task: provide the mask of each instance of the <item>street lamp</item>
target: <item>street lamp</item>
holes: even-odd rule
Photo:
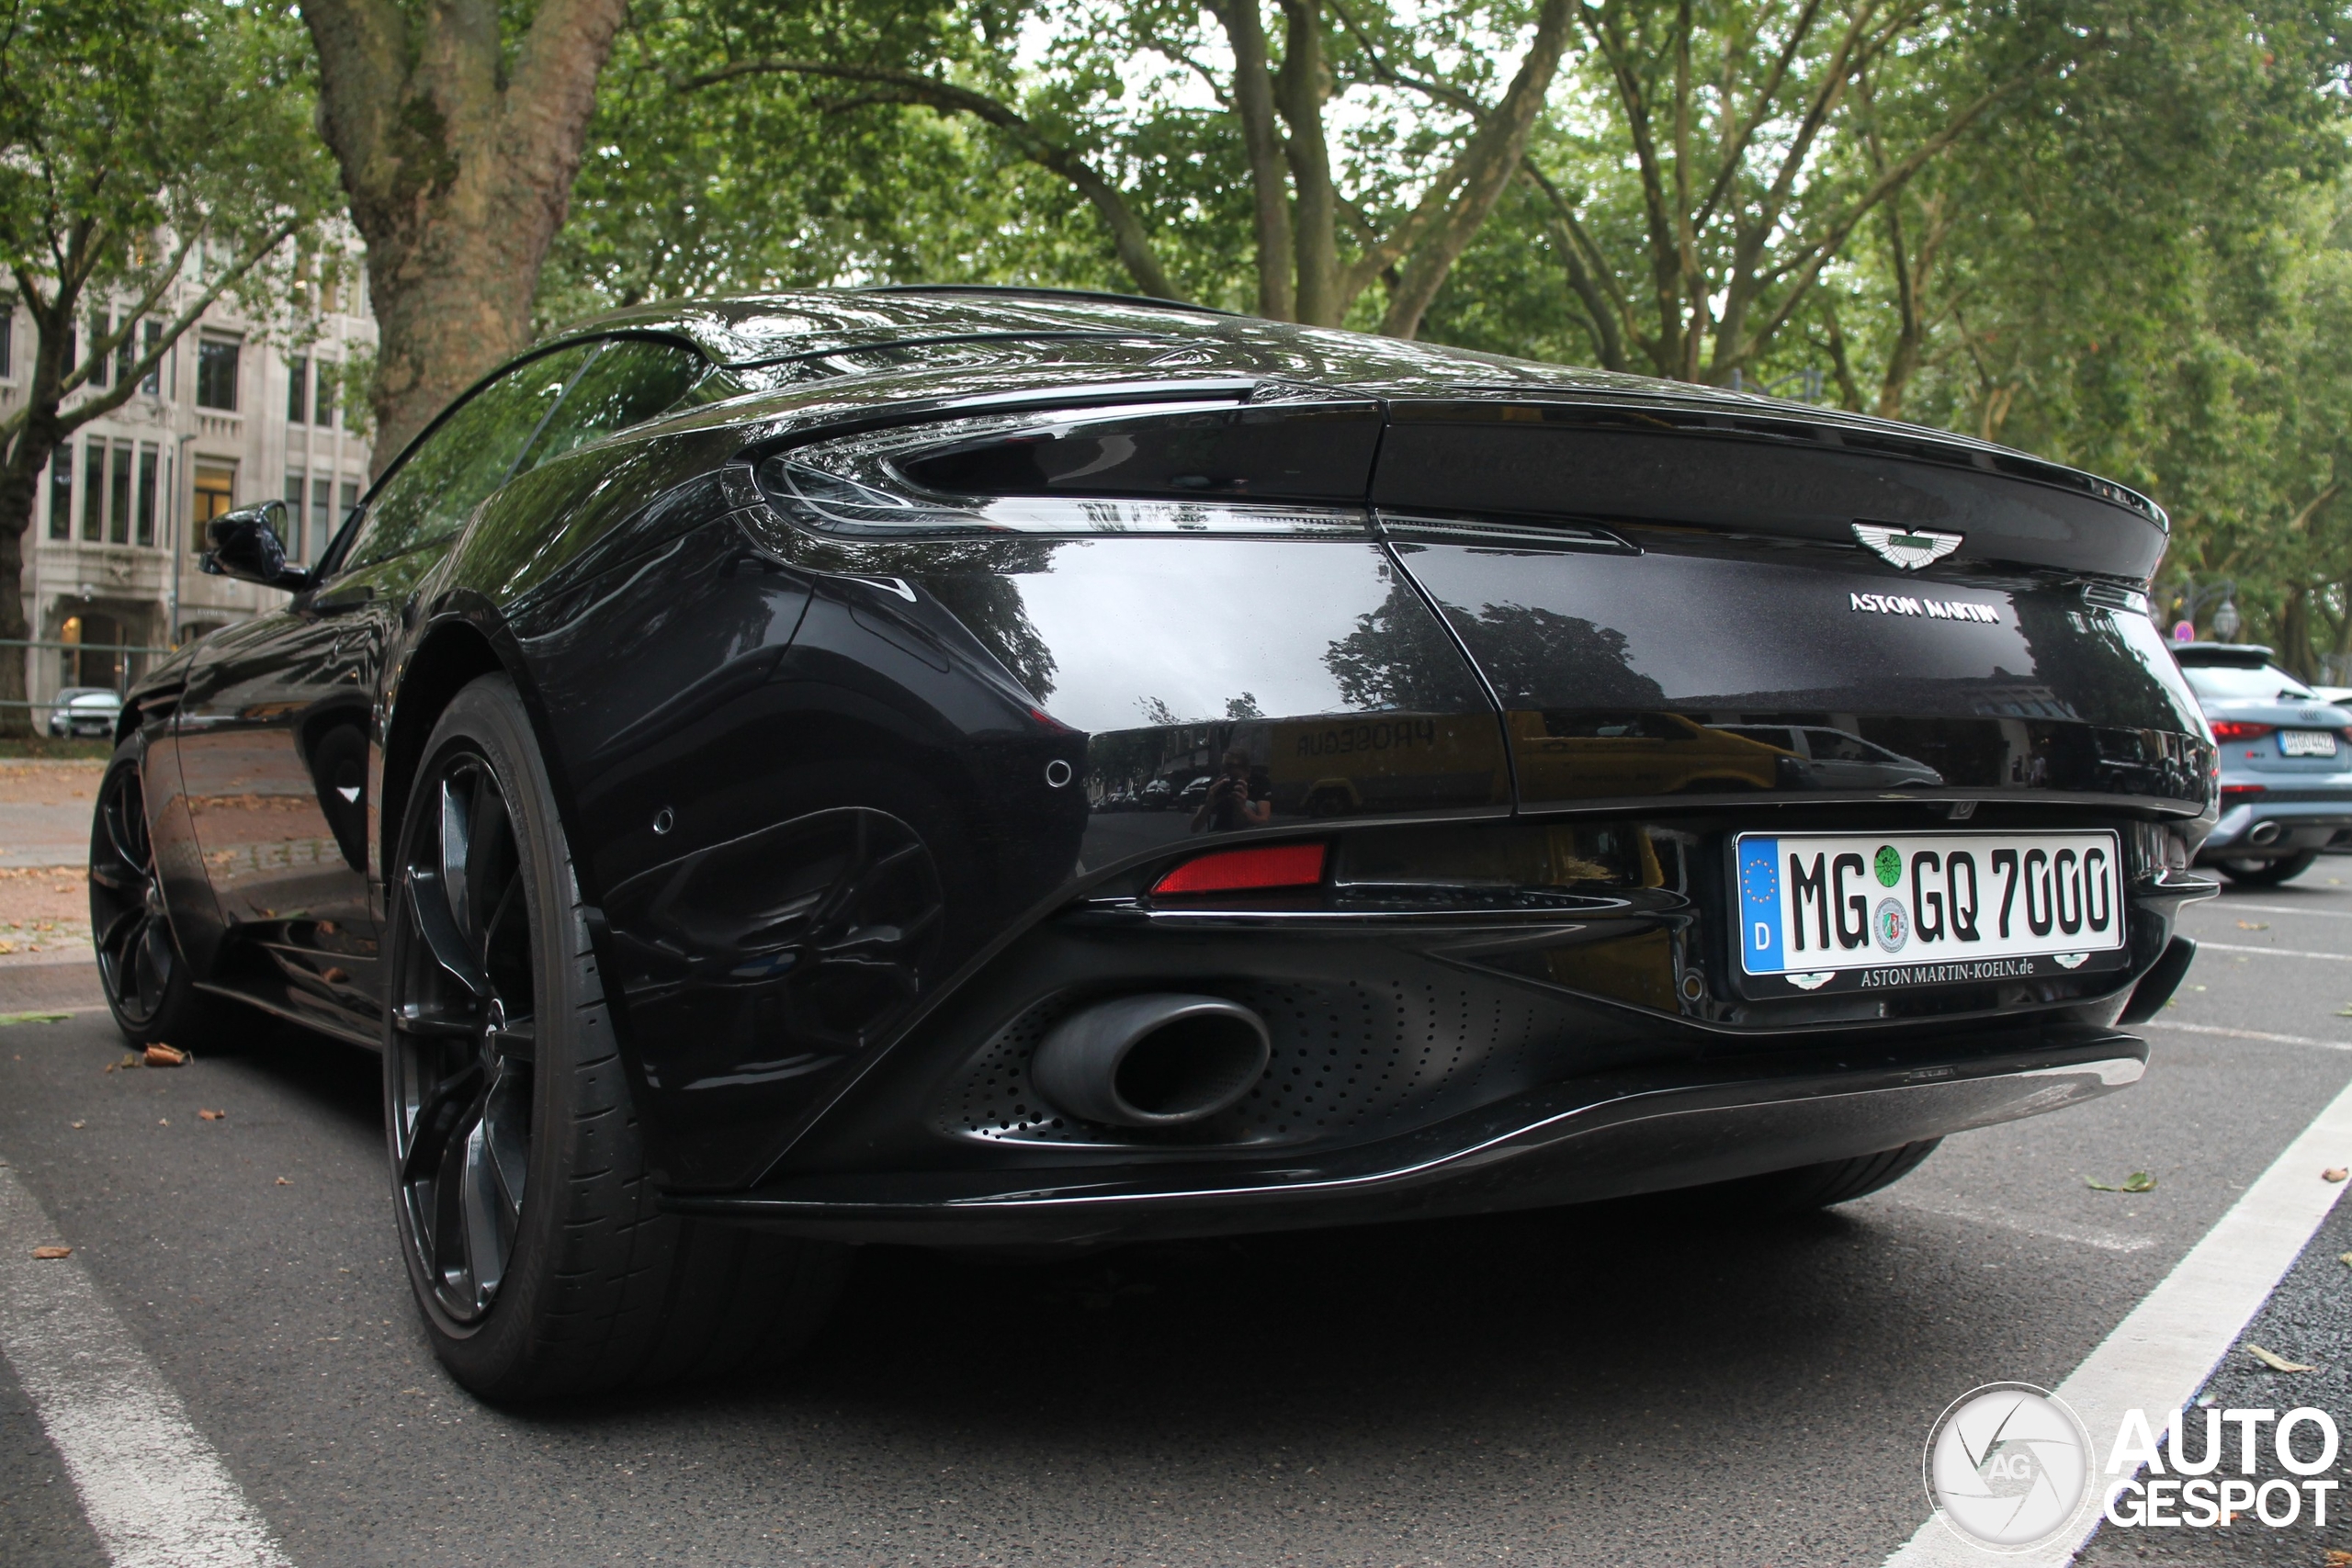
[[[2225,599],[2212,615],[2211,626],[2217,639],[2225,642],[2233,640],[2243,623],[2233,599]]]

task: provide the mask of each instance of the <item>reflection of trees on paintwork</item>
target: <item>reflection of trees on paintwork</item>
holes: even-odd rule
[[[1667,703],[1659,682],[1631,669],[1623,633],[1545,609],[1490,603],[1474,614],[1449,606],[1452,623],[1480,664],[1506,706],[1521,708],[1567,707],[1659,708]],[[1360,705],[1442,712],[1479,703],[1453,641],[1411,592],[1398,585],[1378,609],[1359,617],[1358,629],[1334,643],[1324,657],[1344,696]]]
[[[1266,716],[1253,694],[1245,691],[1237,697],[1227,699],[1225,705],[1225,717],[1231,720],[1262,719]]]
[[[2032,656],[2032,675],[2074,714],[2098,725],[2170,729],[2179,721],[2141,651],[2132,648],[2107,612],[2047,592],[2018,594],[2012,601],[2021,636]]]
[[[1396,584],[1380,605],[1357,618],[1357,629],[1332,643],[1323,657],[1346,703],[1358,709],[1444,712],[1485,705],[1455,645],[1416,593],[1402,584]]]
[[[1041,705],[1052,694],[1057,666],[1054,656],[1028,617],[1017,580],[976,572],[954,575],[925,575],[922,583],[1021,683]]]

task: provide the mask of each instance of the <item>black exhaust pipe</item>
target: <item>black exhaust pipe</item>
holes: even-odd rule
[[[1222,998],[1202,995],[1150,994],[1117,998],[1086,1006],[1056,1024],[1031,1058],[1032,1078],[1040,1095],[1063,1113],[1084,1121],[1132,1128],[1170,1128],[1200,1122],[1237,1103],[1263,1077],[1272,1048],[1265,1022],[1253,1010]]]

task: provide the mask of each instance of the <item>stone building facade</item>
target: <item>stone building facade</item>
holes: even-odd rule
[[[358,288],[341,299],[325,295],[315,340],[298,346],[266,336],[224,300],[209,309],[123,406],[77,430],[44,472],[25,543],[24,604],[35,641],[68,645],[34,650],[28,673],[38,727],[56,692],[66,686],[123,686],[157,656],[106,650],[111,647],[165,649],[284,602],[285,594],[198,570],[206,520],[231,508],[284,498],[300,522],[288,548],[298,560],[314,560],[368,483],[370,447],[341,409],[342,367],[372,351],[376,331]],[[0,412],[25,398],[34,344],[32,321],[13,300],[0,299]],[[109,368],[109,383],[130,367],[127,352]]]

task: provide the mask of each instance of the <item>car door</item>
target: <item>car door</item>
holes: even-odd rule
[[[351,539],[329,557],[326,580],[277,612],[220,633],[197,659],[179,716],[180,755],[194,830],[230,938],[228,982],[328,1028],[371,1030],[379,999],[377,930],[368,897],[367,768],[375,698],[387,649],[401,610],[479,503],[513,476],[574,378],[602,345],[571,344],[526,361],[473,390],[409,450],[345,527]]]

